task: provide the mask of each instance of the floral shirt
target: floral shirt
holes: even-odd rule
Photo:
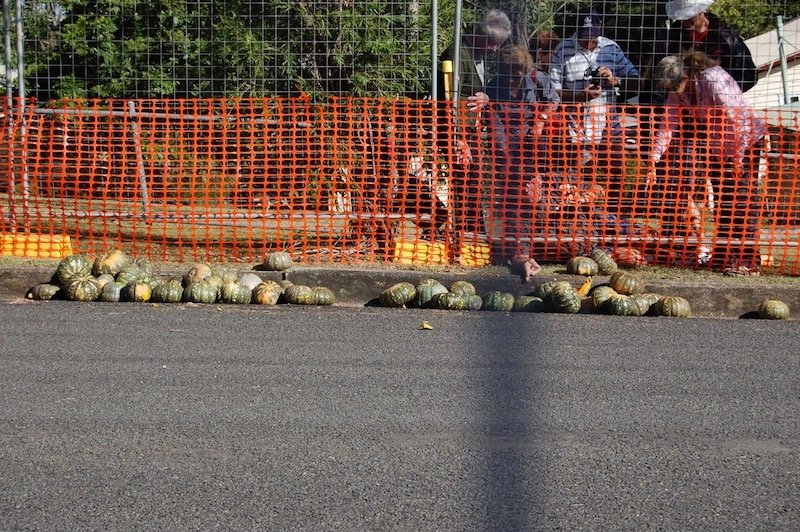
[[[682,111],[690,107],[693,111],[691,117],[693,129],[702,135],[706,140],[710,154],[723,158],[732,158],[740,162],[748,149],[765,136],[766,126],[763,120],[759,119],[743,95],[736,80],[720,66],[714,66],[701,71],[688,83],[685,92],[670,92],[667,98],[667,109],[656,136],[650,156],[651,162],[658,162],[670,146],[672,139],[681,127],[681,121],[687,119]]]

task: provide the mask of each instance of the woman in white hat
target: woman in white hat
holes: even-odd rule
[[[668,54],[678,54],[690,50],[700,50],[713,59],[735,79],[743,93],[753,87],[757,81],[757,70],[750,51],[739,34],[727,25],[716,15],[707,10],[714,4],[714,0],[672,0],[666,3],[666,14],[672,22],[668,36]]]
[[[672,174],[668,174],[666,189],[673,188],[673,193],[684,198],[672,204],[677,209],[686,208],[687,212],[665,213],[667,217],[697,217],[698,182],[703,183],[710,177],[716,190],[720,192],[720,200],[716,215],[717,237],[719,244],[712,252],[712,265],[731,275],[757,275],[760,270],[760,255],[758,246],[745,241],[757,241],[761,219],[761,208],[758,180],[759,161],[764,152],[766,125],[757,117],[733,78],[713,60],[701,52],[688,52],[680,56],[667,56],[657,64],[655,75],[660,86],[668,92],[666,112],[662,118],[650,154],[649,184],[655,184],[657,164],[664,158],[671,157]],[[702,239],[702,228],[698,220],[692,220],[693,228]],[[689,163],[682,159],[687,150],[694,152],[694,159]],[[703,155],[697,157],[698,149]]]

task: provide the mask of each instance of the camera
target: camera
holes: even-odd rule
[[[600,74],[600,67],[591,67],[586,69],[584,76],[584,80],[585,79],[589,81],[589,85],[593,85],[601,87],[606,87],[608,80]]]

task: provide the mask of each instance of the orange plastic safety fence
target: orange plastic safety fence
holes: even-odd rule
[[[673,265],[720,270],[731,268],[800,275],[800,149],[798,113],[733,113],[717,109],[625,107],[617,115],[599,114],[586,121],[587,108],[563,106],[556,110],[531,104],[493,104],[477,113],[449,102],[338,98],[322,103],[301,99],[63,101],[43,109],[27,104],[4,110],[1,195],[2,234],[68,235],[74,251],[97,254],[114,247],[159,260],[259,261],[268,250],[289,249],[298,261],[388,262],[468,265],[503,264],[522,253],[542,262],[560,262],[598,247],[612,251],[621,262]]]

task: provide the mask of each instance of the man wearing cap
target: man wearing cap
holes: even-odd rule
[[[724,24],[718,16],[706,10],[713,5],[715,0],[672,0],[666,3],[666,14],[672,22],[668,35],[667,54],[678,54],[690,50],[701,51],[714,60],[736,80],[743,93],[753,87],[757,81],[757,70],[748,47],[736,31]]]
[[[567,118],[569,134],[575,154],[584,165],[593,159],[600,168],[609,168],[613,178],[611,184],[618,188],[622,170],[622,149],[624,137],[620,119],[616,104],[621,92],[638,92],[639,73],[617,43],[602,36],[603,29],[601,17],[591,9],[579,16],[577,30],[571,37],[561,41],[554,51],[551,70],[552,82],[560,94]],[[617,199],[609,196],[609,207],[620,207]]]

